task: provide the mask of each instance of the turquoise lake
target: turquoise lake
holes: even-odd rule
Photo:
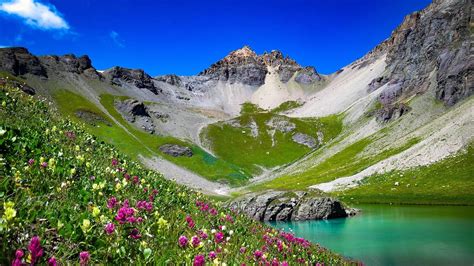
[[[474,265],[474,207],[468,206],[401,206],[379,205],[360,205],[355,207],[362,210],[361,214],[351,218],[320,221],[286,222],[272,222],[271,225],[286,231],[290,231],[313,242],[318,243],[327,248],[345,256],[359,260],[368,265]]]

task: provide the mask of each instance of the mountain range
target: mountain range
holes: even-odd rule
[[[431,182],[436,176],[409,182],[400,177],[415,170],[426,171],[454,157],[469,156],[466,165],[471,161],[474,132],[473,24],[472,0],[436,0],[423,10],[408,15],[389,37],[358,60],[329,75],[320,74],[314,66],[303,66],[277,50],[258,55],[248,45],[236,50],[194,76],[167,75],[152,77],[140,69],[130,69],[118,66],[102,71],[95,69],[89,56],[62,55],[35,56],[22,47],[0,49],[0,68],[2,79],[14,78],[25,92],[51,100],[60,112],[86,124],[90,131],[130,155],[140,159],[147,166],[162,173],[168,178],[211,194],[238,195],[251,191],[302,189],[315,188],[330,193],[357,193],[358,188],[366,192],[377,186],[385,188],[390,200],[412,193],[426,195],[446,193],[445,201],[456,201],[451,195],[459,191],[456,180]],[[412,192],[400,191],[400,183]],[[382,196],[374,194],[370,200],[379,200]],[[442,191],[438,187],[447,185],[451,187]],[[380,181],[380,177],[388,179],[386,184]]]

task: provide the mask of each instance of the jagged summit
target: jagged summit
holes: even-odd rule
[[[247,45],[239,49],[232,51],[222,59],[213,64],[198,75],[203,76],[207,76],[212,79],[234,83],[240,83],[253,86],[260,86],[264,84],[266,74],[270,72],[270,68],[275,69],[280,76],[280,80],[284,83],[288,82],[297,72],[305,76],[295,77],[295,81],[308,84],[321,79],[313,67],[308,67],[304,68],[293,59],[288,56],[284,56],[282,52],[278,50],[272,50],[270,53],[266,52],[261,55],[256,55],[258,54]]]

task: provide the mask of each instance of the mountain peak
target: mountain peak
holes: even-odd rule
[[[257,57],[257,55],[255,51],[248,46],[246,45],[241,48],[233,51],[228,54],[224,59],[224,60],[228,61],[232,61],[236,58],[240,58],[238,59],[245,58],[253,58]]]

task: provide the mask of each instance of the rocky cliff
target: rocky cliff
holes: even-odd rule
[[[472,0],[436,0],[426,8],[421,11],[408,15],[399,27],[395,29],[390,37],[374,49],[368,56],[378,55],[383,53],[387,54],[386,60],[387,66],[383,75],[370,82],[370,91],[388,83],[387,87],[378,98],[383,107],[378,114],[378,119],[384,121],[392,119],[395,114],[401,115],[408,110],[404,102],[412,96],[425,92],[431,86],[436,86],[436,98],[449,106],[453,105],[474,93],[474,78],[473,74],[474,64],[471,45],[473,35],[472,30],[473,24]],[[435,75],[433,80],[430,75]]]
[[[198,74],[201,76],[207,76],[216,80],[226,81],[231,83],[240,83],[253,86],[260,86],[264,84],[266,75],[269,71],[275,70],[279,75],[280,79],[284,84],[292,78],[295,73],[300,72],[296,79],[298,83],[309,84],[315,81],[319,81],[321,78],[317,73],[314,67],[309,67],[303,68],[294,60],[287,56],[285,57],[280,51],[274,50],[269,53],[265,53],[261,55],[257,55],[250,47],[244,46],[243,48],[233,51],[221,60],[215,63],[205,70]]]
[[[236,199],[228,204],[231,209],[242,212],[255,220],[264,221],[313,220],[339,218],[350,216],[355,214],[356,210],[352,209],[346,208],[337,200],[332,198],[319,195],[313,191],[309,192],[297,191],[293,192],[273,191],[269,191],[259,194],[252,193]]]
[[[151,76],[150,76],[141,69],[131,69],[117,66],[103,72],[103,74],[106,78],[108,80],[114,85],[121,86],[125,84],[129,84],[134,86],[140,89],[146,89],[150,91],[155,94],[159,93],[160,89],[156,87]]]

